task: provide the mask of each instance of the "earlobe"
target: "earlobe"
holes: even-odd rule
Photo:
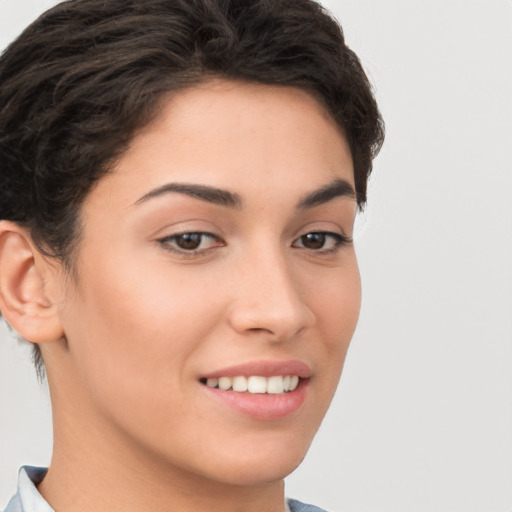
[[[0,310],[12,328],[27,340],[34,343],[39,343],[56,340],[62,337],[63,333],[58,310],[56,297],[52,297],[48,292],[51,287],[49,280],[56,278],[55,272],[50,272],[49,264],[35,246],[28,230],[10,221],[0,221]]]

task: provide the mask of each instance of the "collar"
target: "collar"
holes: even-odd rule
[[[19,470],[17,494],[11,499],[6,508],[5,512],[55,512],[39,493],[36,486],[41,482],[47,471],[47,468],[24,466]]]

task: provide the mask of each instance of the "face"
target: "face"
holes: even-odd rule
[[[136,457],[168,471],[187,473],[205,479],[243,485],[277,481],[293,470],[302,460],[335,392],[348,345],[357,322],[360,302],[360,280],[351,236],[356,208],[352,162],[349,147],[339,128],[316,99],[300,89],[217,81],[174,94],[163,105],[158,119],[137,135],[111,173],[99,181],[87,198],[82,210],[83,232],[77,255],[77,280],[67,284],[60,315],[67,342],[63,353],[48,361],[51,385],[59,379],[67,381],[54,396],[67,422],[87,420],[86,442],[115,448],[119,460]]]

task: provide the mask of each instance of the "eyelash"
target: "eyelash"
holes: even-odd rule
[[[177,253],[185,257],[193,257],[198,255],[205,254],[216,247],[221,247],[225,245],[223,241],[217,236],[211,233],[196,231],[191,231],[167,236],[157,240],[166,250]],[[337,253],[343,247],[352,244],[352,238],[346,236],[338,233],[323,231],[314,231],[303,234],[293,242],[292,247],[313,251],[314,254],[325,255]],[[303,246],[308,237],[319,237],[323,247],[330,239],[333,245],[328,248],[321,247],[316,249],[313,249]],[[178,241],[186,238],[198,240],[198,247],[184,248],[178,246]],[[200,248],[205,239],[209,239],[218,244],[210,247]]]
[[[190,232],[185,232],[172,235],[156,240],[167,250],[177,253],[186,257],[192,257],[199,254],[203,254],[216,246],[204,248],[199,248],[206,238],[218,243],[219,246],[225,245],[220,238],[212,233],[196,231],[192,231]],[[192,238],[192,237],[199,238],[199,243],[198,247],[188,248],[178,247],[178,240],[183,240],[187,237]]]
[[[300,237],[294,241],[293,246],[297,248],[297,242],[302,241],[303,244],[305,238],[313,236],[318,236],[323,237],[323,246],[325,243],[330,238],[333,242],[332,247],[326,248],[314,249],[310,249],[316,254],[325,255],[337,253],[342,247],[352,244],[352,239],[342,234],[332,232],[322,231],[313,231],[305,234]],[[298,246],[301,248],[307,249],[309,248],[302,246]]]

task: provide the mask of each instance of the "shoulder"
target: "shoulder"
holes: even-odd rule
[[[325,510],[320,508],[313,505],[303,503],[296,500],[290,499],[288,499],[288,504],[290,511],[291,512],[326,512]]]

